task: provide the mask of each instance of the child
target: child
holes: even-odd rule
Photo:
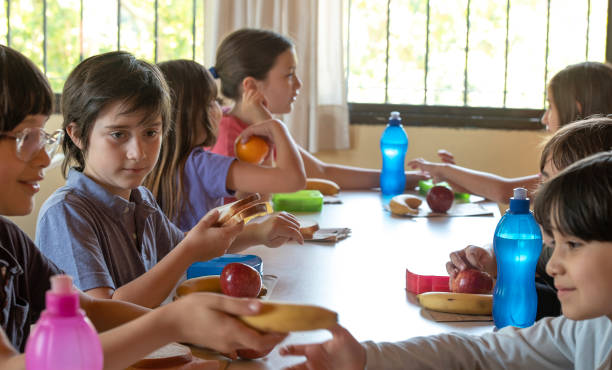
[[[109,369],[125,368],[156,349],[171,341],[185,341],[212,348],[224,353],[234,353],[237,348],[255,348],[262,350],[273,346],[282,340],[282,336],[258,333],[240,323],[233,316],[256,314],[261,307],[257,300],[245,300],[211,294],[195,294],[150,312],[142,307],[118,301],[94,299],[80,292],[80,304],[99,332],[108,330],[100,335],[104,353],[104,366]],[[47,135],[42,129],[52,111],[53,94],[47,80],[37,67],[22,54],[0,44],[0,185],[0,214],[10,216],[26,215],[32,211],[34,197],[44,176],[44,171],[58,146],[60,137]],[[0,216],[0,325],[0,369],[25,368],[24,356],[19,354],[24,349],[31,325],[37,321],[44,306],[44,292],[50,288],[49,277],[61,272],[52,262],[42,255],[25,233],[6,218]]]
[[[547,91],[547,100],[549,105],[542,118],[542,123],[546,126],[547,130],[553,133],[561,127],[571,122],[596,114],[605,114],[612,113],[612,65],[595,62],[584,62],[575,65],[571,65],[559,72],[551,79]],[[467,192],[483,196],[499,203],[508,203],[514,188],[522,186],[532,191],[537,187],[540,181],[539,175],[533,175],[517,178],[506,178],[493,174],[473,170],[455,165],[453,157],[447,152],[439,155],[444,163],[432,163],[420,158],[408,162],[409,167],[418,168],[428,174],[436,181],[447,181],[456,191]]]
[[[293,369],[406,369],[563,369],[573,368],[588,369],[610,369],[612,365],[612,227],[612,151],[607,151],[584,159],[568,167],[541,187],[535,201],[535,214],[545,233],[554,238],[554,252],[546,268],[558,288],[564,317],[542,319],[529,328],[521,329],[509,327],[479,336],[451,333],[410,339],[404,342],[390,343],[357,342],[348,331],[338,326],[332,329],[333,339],[322,344],[296,345],[281,349],[281,355],[305,355],[308,363],[296,365]]]
[[[69,165],[75,165],[68,173],[66,185],[55,191],[43,205],[39,214],[35,241],[44,254],[74,278],[76,287],[95,297],[118,299],[154,308],[165,300],[191,263],[223,255],[243,227],[242,223],[229,227],[211,227],[219,216],[216,210],[203,217],[195,227],[185,234],[170,222],[158,205],[152,195],[141,183],[157,162],[162,138],[169,128],[170,116],[170,101],[165,80],[156,66],[137,59],[125,52],[111,52],[86,59],[73,70],[66,81],[62,95],[63,128],[67,136],[63,146],[65,157],[63,164],[64,174]]]
[[[293,103],[296,99],[302,84],[296,73],[297,63],[295,48],[292,42],[283,36],[272,31],[253,29],[242,29],[232,33],[224,39],[217,50],[216,63],[212,70],[220,78],[222,95],[236,102],[230,112],[221,119],[217,140],[211,152],[229,156],[235,156],[233,142],[245,128],[254,123],[245,109],[245,105],[241,98],[246,90],[256,90],[264,95],[266,106],[272,114],[285,114],[291,112]],[[299,146],[300,153],[305,166],[307,178],[324,178],[334,181],[343,189],[367,189],[379,186],[380,170],[353,167],[324,163]],[[414,188],[420,179],[426,178],[414,173],[406,172],[406,188]]]
[[[172,130],[165,136],[160,155],[160,159],[145,181],[145,185],[149,188],[168,217],[183,230],[190,230],[207,211],[223,204],[223,197],[232,196],[234,191],[267,193],[276,192],[292,192],[302,189],[305,183],[305,174],[300,156],[285,126],[279,121],[269,119],[251,126],[242,135],[243,139],[252,134],[265,137],[275,144],[276,154],[276,167],[263,167],[205,151],[202,147],[212,145],[215,141],[215,131],[222,114],[217,100],[217,86],[208,71],[199,63],[188,60],[175,60],[158,64],[170,88],[172,99]],[[236,238],[230,250],[234,252],[249,245],[262,244],[277,246],[289,240],[303,242],[297,219],[288,213],[284,212],[253,219]],[[242,98],[249,110],[258,111],[263,116],[270,116],[263,106],[261,94],[250,91]]]
[[[604,117],[595,117],[575,122],[564,126],[555,133],[544,146],[540,162],[541,179],[546,180],[555,176],[557,172],[567,167],[573,163],[592,154],[612,149],[612,119]],[[494,277],[497,275],[496,261],[493,248],[483,248],[476,246],[468,246],[462,250],[451,253],[446,268],[452,280],[459,271],[469,268],[484,270]],[[545,267],[552,252],[552,248],[546,247],[546,237],[544,245],[538,264],[537,271],[538,308],[537,319],[546,316],[558,316],[560,312],[560,305],[556,297],[556,292],[551,277],[546,274]]]

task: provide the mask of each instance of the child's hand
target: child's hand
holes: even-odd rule
[[[428,174],[417,171],[406,171],[405,173],[406,179],[406,183],[405,188],[411,190],[415,189],[417,187],[420,180],[427,180],[431,177]]]
[[[357,340],[344,328],[339,325],[330,328],[333,338],[326,342],[317,344],[295,345],[291,345],[281,348],[279,353],[284,356],[290,355],[306,357],[306,362],[289,367],[289,370],[325,370],[329,369],[340,370],[361,370],[365,368],[366,362],[366,355],[365,350]]]
[[[267,108],[267,103],[264,96],[258,90],[254,89],[245,89],[242,96],[242,108],[245,115],[247,119],[251,123],[256,123],[267,120],[272,119],[272,115]]]
[[[203,347],[210,348],[235,359],[237,349],[252,349],[259,352],[269,352],[288,335],[281,333],[263,333],[249,327],[234,316],[256,315],[261,309],[262,305],[257,299],[236,298],[213,293],[193,293],[167,306],[167,309],[172,310],[171,314],[164,315],[171,330],[178,330],[179,341],[193,343]]]
[[[452,164],[456,164],[455,159],[453,154],[444,149],[439,149],[441,150],[438,150],[437,154],[442,162],[445,163]]]
[[[184,240],[188,245],[191,251],[194,261],[207,260],[224,255],[236,237],[242,230],[244,226],[243,222],[230,226],[215,227],[211,226],[219,219],[219,210],[213,209],[206,214],[187,234]]]
[[[299,244],[303,244],[303,237],[300,232],[300,223],[292,214],[285,212],[280,212],[256,218],[249,223],[256,227],[255,232],[256,238],[259,243],[273,248],[278,247],[292,240],[298,242]]]
[[[451,253],[450,256],[451,261],[446,263],[446,268],[450,278],[450,282],[454,279],[458,272],[467,269],[477,269],[489,273],[494,279],[496,276],[496,258],[490,250],[481,247],[470,245],[465,248]]]
[[[407,164],[408,167],[414,169],[418,169],[424,174],[429,176],[436,182],[446,181],[447,180],[444,176],[443,169],[445,165],[440,163],[435,163],[427,161],[422,158],[418,158],[410,161]]]

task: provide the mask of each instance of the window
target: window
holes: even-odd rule
[[[386,122],[390,110],[400,110],[405,123],[418,125],[471,126],[506,128],[540,129],[538,122],[546,102],[546,83],[553,75],[567,65],[587,60],[604,61],[606,55],[608,0],[499,0],[349,0],[347,43],[347,87],[352,123]]]
[[[0,42],[18,50],[28,57],[45,72],[55,93],[61,92],[65,80],[72,69],[83,59],[100,53],[121,49],[154,63],[170,59],[183,58],[194,59],[203,63],[204,4],[202,0],[117,0],[113,1],[85,0],[5,0],[4,5],[0,11],[0,19],[4,20],[0,25]]]

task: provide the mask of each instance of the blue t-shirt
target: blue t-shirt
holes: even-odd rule
[[[223,198],[235,195],[233,191],[226,189],[226,180],[228,173],[230,167],[235,158],[221,155],[209,152],[200,147],[193,149],[186,161],[184,171],[184,184],[183,186],[186,202],[176,224],[184,231],[187,231],[194,227],[201,218],[211,209],[223,204]]]
[[[101,287],[116,289],[126,284],[148,271],[182,240],[184,233],[171,223],[159,207],[149,190],[142,186],[132,190],[129,201],[111,193],[79,171],[72,169],[69,173],[66,184],[54,192],[43,205],[38,216],[36,232],[36,243],[40,250],[59,267],[74,278],[75,286],[84,291]]]

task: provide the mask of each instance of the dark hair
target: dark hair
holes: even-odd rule
[[[605,151],[585,158],[569,166],[552,179],[542,185],[536,194],[534,206],[534,213],[537,221],[543,228],[545,232],[551,235],[553,228],[564,235],[577,237],[585,241],[612,241],[612,151]]]
[[[54,95],[46,77],[29,59],[19,52],[4,45],[0,45],[0,132],[11,131],[29,115],[42,114],[48,116],[52,113]]]
[[[217,87],[212,77],[205,67],[194,61],[188,60],[174,60],[157,64],[169,86],[171,98],[171,113],[172,128],[164,139],[159,158],[154,168],[144,181],[144,185],[149,188],[157,200],[162,209],[171,220],[177,220],[189,199],[183,199],[184,169],[185,163],[193,148],[194,135],[198,134],[198,126],[205,132],[206,138],[204,142],[197,145],[210,146],[215,143],[215,129],[209,119],[208,110],[217,97]]]
[[[221,81],[221,91],[224,96],[238,102],[241,97],[241,83],[247,77],[252,77],[259,81],[266,78],[267,74],[273,66],[278,56],[284,52],[294,47],[293,42],[287,38],[275,32],[267,30],[245,28],[236,31],[227,36],[221,43],[216,53],[215,69]]]
[[[87,58],[76,67],[70,74],[64,85],[61,102],[63,117],[63,128],[66,134],[63,143],[63,149],[65,156],[62,168],[65,177],[68,169],[72,162],[76,162],[76,169],[81,171],[85,168],[84,155],[88,150],[89,137],[94,124],[100,112],[109,105],[116,102],[125,102],[125,114],[142,110],[146,112],[145,117],[150,118],[161,115],[164,135],[170,126],[170,99],[167,85],[161,73],[157,67],[145,61],[137,59],[131,54],[123,51],[115,51]],[[82,150],[77,147],[67,134],[66,127],[74,122],[77,127],[77,134],[82,144]]]
[[[542,151],[540,163],[540,171],[542,171],[547,161],[551,160],[556,169],[563,169],[575,162],[590,155],[600,152],[612,149],[612,119],[601,116],[595,116],[587,119],[568,124],[560,128],[548,141],[545,145]]]
[[[549,84],[549,88],[552,94],[552,98],[558,111],[559,116],[560,126],[564,125],[582,118],[597,114],[605,114],[612,113],[612,66],[603,63],[595,62],[584,62],[568,66],[553,76]],[[580,103],[581,111],[579,111],[576,102]]]

